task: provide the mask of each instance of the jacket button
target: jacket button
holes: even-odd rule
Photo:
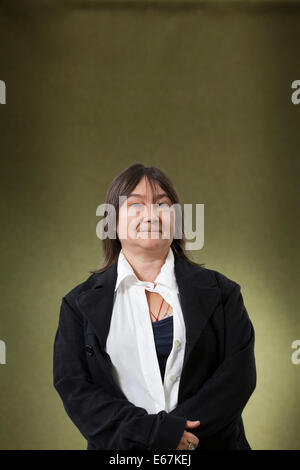
[[[92,347],[90,345],[86,345],[85,348],[87,354],[91,356],[94,355],[94,351]]]

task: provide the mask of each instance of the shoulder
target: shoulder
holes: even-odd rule
[[[178,276],[180,276],[199,286],[203,288],[219,288],[226,296],[226,293],[230,292],[234,289],[240,288],[240,284],[235,280],[225,273],[218,270],[206,267],[195,262],[185,258],[177,257],[176,259],[175,270]]]
[[[197,266],[193,265],[190,269],[193,277],[199,286],[210,288],[217,288],[221,290],[221,294],[224,299],[230,295],[234,290],[238,291],[242,288],[239,283],[228,275],[215,269],[205,267],[201,266]]]
[[[92,273],[94,274],[89,275],[84,281],[80,283],[75,285],[71,290],[67,291],[63,297],[63,300],[67,301],[71,306],[75,306],[76,305],[75,301],[78,296],[82,293],[93,288],[96,284],[97,280],[99,279],[99,275]]]
[[[199,267],[202,273],[201,282],[197,285],[206,286],[204,287],[216,289],[216,290],[219,293],[221,302],[223,306],[229,305],[235,305],[239,302],[244,302],[243,295],[241,292],[241,286],[236,280],[232,279],[230,275],[224,273],[217,270],[204,267]],[[206,280],[205,284],[204,284],[202,280],[204,277]]]
[[[208,271],[210,275],[214,278],[217,284],[221,289],[221,290],[230,291],[236,287],[240,287],[240,284],[224,273],[216,270],[205,268]]]
[[[229,290],[239,285],[236,281],[223,272],[221,272],[215,269],[209,268],[199,264],[185,260],[184,262],[185,268],[183,273],[189,277],[194,277],[201,281],[208,287],[218,287],[222,289]]]

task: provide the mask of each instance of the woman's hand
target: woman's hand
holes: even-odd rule
[[[178,446],[175,450],[187,450],[188,448],[189,442],[191,442],[194,446],[196,450],[197,445],[198,447],[199,440],[195,435],[185,430],[182,436]],[[186,427],[190,428],[194,428],[196,427],[200,424],[200,420],[196,421],[187,420],[186,423]]]

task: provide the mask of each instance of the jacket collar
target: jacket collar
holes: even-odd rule
[[[176,279],[178,286],[181,306],[186,328],[186,342],[183,366],[183,371],[193,349],[210,317],[213,313],[218,303],[220,297],[221,291],[216,282],[209,269],[194,265],[187,260],[174,253],[174,266]],[[95,279],[91,288],[80,293],[76,298],[77,306],[81,312],[88,320],[91,324],[104,350],[106,341],[109,332],[114,300],[114,293],[117,277],[117,260],[109,268],[102,272],[94,275]]]
[[[128,281],[130,277],[132,281],[135,284],[153,287],[153,282],[140,281],[137,277],[132,267],[126,258],[124,254],[122,248],[118,256],[117,265],[117,279],[114,291],[118,289],[121,283],[126,279]],[[176,282],[175,272],[174,267],[174,256],[172,248],[170,246],[168,254],[159,274],[157,276],[154,281],[157,284],[161,284],[173,291],[175,290],[178,294],[178,288]]]

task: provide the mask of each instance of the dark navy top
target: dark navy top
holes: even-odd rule
[[[172,349],[173,339],[173,315],[163,319],[152,323],[154,337],[157,355],[159,363],[161,373],[162,381],[164,378],[165,368],[168,357]]]

